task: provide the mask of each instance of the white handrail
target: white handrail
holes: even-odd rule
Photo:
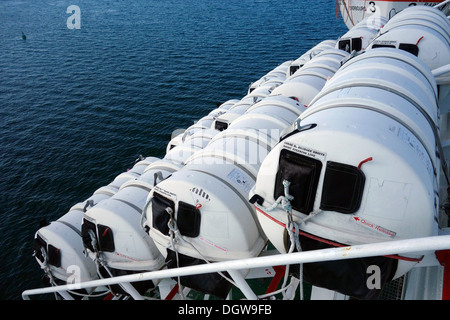
[[[110,278],[44,288],[33,289],[27,290],[22,293],[22,298],[28,300],[30,295],[34,295],[51,293],[95,287],[106,286],[121,283],[127,283],[140,281],[161,279],[174,277],[200,274],[234,270],[244,270],[256,268],[295,264],[327,261],[397,254],[416,253],[424,254],[430,252],[450,249],[450,235],[410,239],[343,247],[275,255],[219,262],[193,266],[147,272]]]
[[[446,0],[434,6],[434,8],[438,8],[444,5],[445,5],[445,4],[450,2],[450,0]]]
[[[434,77],[437,77],[449,72],[450,72],[450,64],[447,64],[432,70],[432,73]]]

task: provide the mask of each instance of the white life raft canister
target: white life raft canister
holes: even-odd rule
[[[388,21],[380,30],[379,34],[367,48],[389,47],[401,49],[410,52],[418,57],[432,70],[450,63],[450,23],[445,15],[438,9],[425,6],[414,6],[403,10]]]
[[[328,79],[332,77],[341,66],[342,61],[350,55],[345,51],[331,48],[322,50],[311,58],[308,62],[306,62],[290,76],[279,86],[272,91],[270,96],[274,96],[281,95],[287,97],[293,98],[307,106],[323,87]]]
[[[287,134],[263,161],[251,196],[262,227],[271,242],[282,253],[292,251],[296,233],[286,225],[300,231],[299,240],[302,247],[296,250],[308,250],[437,235],[438,197],[438,174],[440,163],[437,142],[439,138],[437,123],[436,84],[430,71],[421,60],[406,51],[386,48],[370,50],[348,61],[325,86],[308,108],[299,118],[293,131]],[[305,265],[305,279],[314,284],[367,300],[376,297],[380,290],[369,289],[366,284],[368,266],[377,265],[381,271],[383,284],[406,273],[421,259],[422,253],[400,257],[378,257],[309,264]]]
[[[290,77],[292,75],[299,69],[307,62],[313,58],[315,56],[324,50],[329,49],[331,49],[335,47],[337,41],[329,39],[330,40],[325,40],[316,45],[315,46],[304,53],[298,58],[290,63],[289,67],[286,71],[286,79]]]
[[[166,178],[174,171],[180,169],[177,165],[170,161],[153,158],[141,175],[124,183],[114,195],[100,202],[85,212],[82,218],[81,231],[81,238],[84,249],[91,260],[95,263],[98,274],[103,278],[108,277],[160,269],[164,264],[164,259],[147,233],[140,227],[141,215],[148,194],[157,182]],[[155,285],[152,281],[144,281],[133,284],[136,290],[142,294],[147,290]],[[127,294],[127,289],[119,286],[112,286],[113,292]]]
[[[265,246],[267,241],[252,207],[248,201],[248,194],[254,183],[261,162],[278,140],[281,132],[305,110],[304,106],[295,100],[282,96],[266,97],[253,105],[241,116],[235,119],[229,127],[216,135],[206,147],[189,158],[184,167],[156,185],[150,193],[143,219],[143,227],[148,231],[158,248],[165,257],[169,268],[211,262],[253,257],[259,255]],[[183,285],[224,298],[231,288],[230,283],[217,274],[186,277],[181,279]]]
[[[338,39],[336,44],[336,48],[342,50],[346,51],[350,53],[353,51],[359,52],[365,50],[367,47],[377,35],[378,31],[387,23],[388,19],[377,15],[371,15],[360,22],[351,28],[348,32]]]
[[[130,180],[133,180],[141,174],[145,168],[154,158],[149,157],[145,159],[138,159],[132,169],[126,172],[121,173],[110,183],[97,189],[91,196],[84,201],[76,204],[70,208],[67,213],[55,221],[48,224],[46,223],[36,232],[33,247],[34,255],[41,268],[44,269],[50,285],[58,285],[70,283],[75,283],[93,280],[98,278],[97,269],[95,263],[86,254],[81,236],[82,222],[83,216],[86,211],[116,194],[120,187]],[[83,292],[85,295],[89,292]]]

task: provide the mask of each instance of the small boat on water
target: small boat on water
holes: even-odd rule
[[[449,186],[448,159],[450,152],[449,120],[450,102],[450,2],[426,2],[341,0],[337,2],[349,31],[338,39],[326,39],[294,60],[284,62],[250,85],[246,97],[226,101],[188,128],[172,135],[163,158],[139,157],[133,167],[73,207],[59,219],[41,227],[35,234],[34,254],[48,281],[49,287],[27,290],[22,294],[25,299],[37,294],[52,293],[62,299],[191,299],[200,298],[238,299],[237,292],[247,299],[303,299],[308,286],[310,299],[450,299],[450,271]],[[386,293],[394,286],[397,294],[394,298]],[[259,279],[257,288],[252,288],[253,279]]]

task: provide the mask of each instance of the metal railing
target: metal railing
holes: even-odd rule
[[[446,4],[450,2],[450,0],[446,0],[444,1],[443,1],[440,3],[434,6],[435,8],[439,8]]]
[[[134,282],[152,280],[227,271],[247,299],[256,301],[257,297],[243,277],[239,270],[250,270],[248,269],[317,262],[339,260],[377,256],[412,253],[429,254],[437,251],[450,249],[450,235],[439,236],[383,242],[326,249],[308,251],[285,254],[281,254],[236,260],[211,263],[200,265],[160,270],[91,281],[50,287],[26,290],[22,294],[23,300],[29,300],[30,296],[53,293],[59,293],[66,297],[68,291],[119,284],[127,286]],[[145,298],[137,293],[131,295],[133,299],[141,300]]]

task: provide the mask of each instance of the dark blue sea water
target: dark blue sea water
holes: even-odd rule
[[[163,157],[173,129],[187,127],[216,107],[216,102],[243,98],[250,84],[286,60],[295,59],[322,40],[334,39],[348,31],[341,19],[335,17],[335,0],[136,0],[132,1],[114,0],[26,0],[20,1],[0,0],[0,179],[0,299],[20,299],[22,291],[41,286],[42,272],[32,256],[32,241],[42,218],[52,221],[65,214],[72,205],[84,200],[100,187],[109,183],[119,174],[132,166],[138,155]],[[65,13],[70,4],[80,7],[81,29],[69,29],[66,22],[72,13]]]

